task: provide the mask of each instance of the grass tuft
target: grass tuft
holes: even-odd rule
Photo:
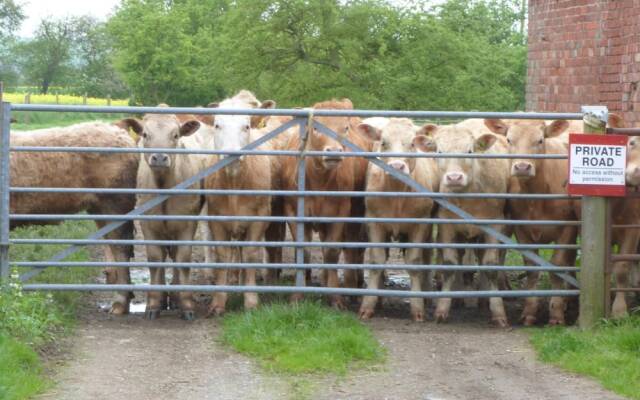
[[[223,321],[222,342],[240,352],[256,358],[260,361],[263,367],[271,371],[289,373],[309,373],[318,372],[344,374],[353,363],[376,363],[384,360],[384,350],[369,330],[352,315],[328,309],[317,302],[306,301],[298,304],[270,304],[250,312],[228,314]]]
[[[41,378],[42,369],[40,360],[36,352],[26,345],[4,335],[0,335],[0,399],[11,400],[26,399],[40,392],[46,387],[46,383]]]
[[[533,329],[530,340],[537,351],[540,359],[571,371],[590,376],[597,380],[606,388],[624,396],[634,399],[640,399],[640,316],[634,316],[618,321],[605,321],[592,331],[583,331],[575,328],[559,327],[539,329]]]

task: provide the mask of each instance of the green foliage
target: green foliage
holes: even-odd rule
[[[558,327],[531,330],[531,341],[538,353],[541,360],[552,363],[568,370],[593,377],[601,383],[606,388],[633,399],[640,399],[640,316],[635,316],[619,321],[604,321],[595,329],[591,331],[582,331],[575,328]]]
[[[0,285],[0,399],[24,399],[42,391],[46,384],[41,372],[40,361],[34,349],[38,349],[54,341],[60,336],[68,332],[75,322],[75,316],[82,299],[81,293],[67,292],[46,293],[42,292],[24,292],[18,278],[18,272],[14,271],[9,281]],[[44,237],[67,238],[84,238],[96,228],[91,221],[48,226],[37,226],[18,228],[11,232],[11,238],[35,238]],[[94,268],[67,268],[63,269],[49,269],[37,276],[32,282],[75,283],[87,282],[94,278],[98,271]],[[48,259],[65,246],[17,245],[10,248],[10,259],[16,261],[38,261]],[[82,250],[66,259],[70,261],[85,261],[89,259],[88,250]]]
[[[28,346],[4,335],[0,334],[0,399],[7,400],[20,400],[28,398],[42,391],[47,386],[41,375],[42,369],[40,361],[36,352]]]
[[[354,362],[370,364],[380,362],[384,357],[384,351],[368,329],[357,320],[353,315],[334,311],[323,307],[320,303],[307,301],[299,304],[279,304],[265,305],[254,311],[228,314],[223,321],[222,341],[240,352],[257,358],[265,368],[279,372],[293,373],[330,372],[344,374]]]
[[[125,0],[108,23],[109,31],[114,39],[116,67],[130,87],[136,102],[148,104],[163,102],[178,105],[206,104],[245,87],[255,91],[259,98],[273,98],[282,106],[301,106],[329,98],[350,97],[358,108],[512,110],[523,107],[526,51],[522,32],[517,29],[523,24],[522,0],[493,0],[488,2],[451,0],[428,11],[417,5],[400,8],[395,3],[381,0],[323,1],[295,0],[209,0],[203,1]]]
[[[114,40],[115,54],[115,65],[132,92],[134,103],[155,104],[162,102],[167,102],[172,105],[185,105],[204,104],[221,97],[223,93],[221,84],[223,76],[212,61],[222,55],[214,54],[212,45],[213,27],[224,5],[225,1],[209,0],[189,0],[170,2],[159,0],[124,0],[108,24],[108,28]]]
[[[55,127],[66,126],[82,122],[99,120],[106,121],[118,120],[124,118],[124,114],[85,113],[69,112],[13,112],[12,116],[16,118],[17,122],[11,124],[11,130],[21,131]]]

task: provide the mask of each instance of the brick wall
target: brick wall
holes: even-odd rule
[[[621,113],[627,121],[633,124],[640,124],[640,0],[529,0],[529,34],[528,75],[526,93],[526,108],[530,111],[578,112],[581,105],[607,105],[610,111]]]

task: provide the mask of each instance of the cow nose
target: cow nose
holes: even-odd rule
[[[168,154],[160,153],[152,153],[149,159],[149,164],[152,166],[169,166],[169,156]]]
[[[404,171],[409,168],[407,168],[406,163],[405,163],[401,161],[393,161],[389,163],[389,166],[399,171]]]
[[[328,146],[324,148],[325,153],[326,152],[343,152],[343,148],[341,147],[334,147]]]
[[[519,172],[530,172],[532,168],[532,164],[524,162],[519,162],[514,165],[514,168]]]
[[[463,178],[463,175],[460,173],[449,173],[446,175],[447,181],[448,181],[452,183],[461,183]]]

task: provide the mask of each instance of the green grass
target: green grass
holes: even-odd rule
[[[84,113],[62,112],[13,112],[11,116],[18,121],[11,124],[11,129],[19,131],[31,130],[61,126],[66,126],[82,122],[95,120],[110,121],[117,120],[123,118],[123,114]]]
[[[18,271],[14,271],[12,279],[4,284],[0,289],[0,399],[22,399],[41,391],[47,386],[47,380],[42,376],[37,351],[58,338],[70,332],[75,324],[77,311],[84,296],[77,292],[57,292],[53,293],[35,292],[24,292],[16,277]],[[92,221],[68,222],[60,225],[38,226],[19,228],[11,232],[11,238],[40,238],[44,237],[63,238],[84,238],[96,229]],[[91,282],[100,271],[96,268],[67,268],[65,269],[47,269],[31,281],[36,282],[69,283]],[[10,259],[14,261],[35,261],[46,260],[64,248],[64,246],[16,245],[10,248]],[[85,261],[90,259],[88,250],[83,249],[66,259],[70,261]],[[4,368],[11,372],[5,374]]]
[[[530,339],[541,360],[554,364],[570,371],[586,375],[596,379],[606,388],[631,399],[640,399],[640,316],[636,315],[620,321],[604,321],[593,331],[582,331],[575,328],[559,327],[538,329],[532,329]]]
[[[234,349],[257,359],[266,370],[290,374],[311,373],[328,373],[345,374],[349,367],[380,362],[384,359],[384,350],[373,336],[369,329],[359,322],[353,315],[328,309],[317,302],[306,301],[298,304],[277,304],[265,305],[254,311],[243,313],[231,313],[224,318],[221,341]]]
[[[42,391],[47,386],[41,377],[42,371],[42,366],[37,353],[28,346],[6,336],[0,335],[0,399],[8,400],[19,399],[26,399]]]

